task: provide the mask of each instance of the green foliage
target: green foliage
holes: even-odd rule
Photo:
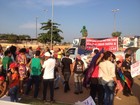
[[[26,39],[30,39],[30,36],[28,35],[19,35],[19,37],[18,35],[19,39],[25,40]]]
[[[46,43],[51,41],[51,36],[52,24],[51,20],[48,20],[48,22],[41,23],[42,25],[42,27],[40,29],[44,31],[48,31],[44,33],[40,33],[38,39],[38,41],[42,43]],[[62,30],[61,30],[57,27],[61,25],[57,23],[53,23],[53,27],[52,38],[53,43],[54,41],[57,42],[61,42],[64,38],[59,34],[60,32],[63,33]]]
[[[42,34],[38,34],[40,35],[37,40],[42,43],[43,43],[47,44],[45,43],[50,42],[50,34],[40,33]]]
[[[112,35],[112,37],[120,37],[121,36],[121,32],[113,32]]]
[[[13,43],[17,43],[17,42],[19,38],[17,35],[13,34],[9,35],[7,37],[8,42]]]
[[[9,34],[0,34],[0,39],[3,40],[7,40],[7,42],[12,43],[17,43],[19,40],[23,40],[27,38],[29,39],[31,37],[28,35],[23,35]]]

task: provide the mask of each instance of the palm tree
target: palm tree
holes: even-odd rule
[[[116,31],[118,32],[113,32],[112,35],[112,37],[120,37],[121,36],[121,32],[120,32]]]
[[[42,25],[42,27],[40,29],[44,31],[48,31],[45,33],[41,33],[38,35],[40,35],[38,39],[40,42],[46,43],[51,41],[51,36],[52,24],[51,20],[48,20],[48,22],[41,23]],[[53,27],[52,40],[57,42],[61,42],[64,38],[59,34],[60,32],[63,33],[62,30],[61,30],[57,27],[61,25],[57,23],[53,23]]]

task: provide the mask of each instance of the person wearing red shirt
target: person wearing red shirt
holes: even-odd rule
[[[18,100],[18,96],[17,98],[19,85],[19,80],[18,67],[16,63],[14,62],[10,64],[10,67],[11,73],[8,73],[7,75],[9,78],[9,92],[10,98],[12,102],[17,102]]]

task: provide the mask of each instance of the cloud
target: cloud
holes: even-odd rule
[[[21,5],[19,6],[31,6],[31,7],[35,6],[48,5],[52,5],[52,0],[16,0],[13,2],[13,1],[9,3],[16,4],[23,4]],[[67,6],[79,4],[84,3],[86,3],[90,1],[94,1],[92,0],[53,0],[54,1],[54,5],[63,6]]]
[[[66,6],[79,4],[89,2],[91,0],[56,0],[58,1],[54,0],[54,5],[62,5]],[[50,1],[51,0],[49,0],[49,1]]]
[[[36,23],[28,22],[30,23],[26,23],[19,26],[20,29],[36,29]],[[42,27],[41,26],[38,22],[37,27],[38,28]]]

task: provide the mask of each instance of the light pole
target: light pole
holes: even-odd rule
[[[38,28],[37,24],[38,20],[37,22],[38,18],[37,16],[36,18],[36,38],[37,40],[38,32]]]
[[[53,45],[52,41],[53,42],[52,38],[53,34],[53,23],[54,11],[54,0],[52,0],[52,15],[51,24],[52,22],[51,27],[51,50],[53,48],[52,43]]]
[[[118,10],[120,9],[113,9],[112,11],[114,14],[114,32],[116,32],[116,12],[120,11]]]

